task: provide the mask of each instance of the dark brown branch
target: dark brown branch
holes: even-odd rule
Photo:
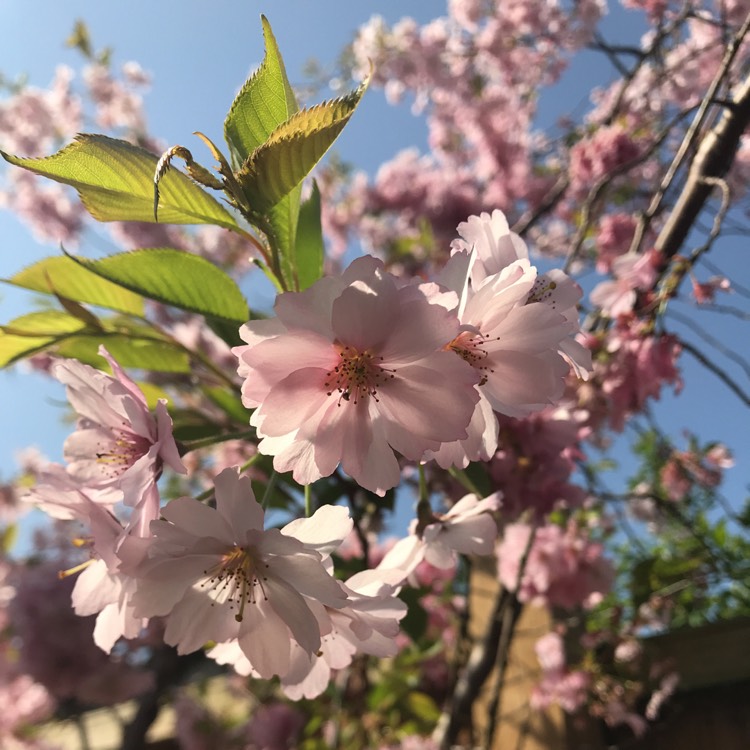
[[[509,600],[516,599],[514,595],[505,589],[498,592],[496,603],[485,637],[472,648],[464,673],[456,684],[451,707],[449,713],[442,716],[435,735],[438,746],[443,750],[448,750],[453,746],[471,711],[472,706],[482,687],[494,668],[502,634],[504,621],[503,613],[507,607]]]
[[[668,259],[677,253],[713,188],[705,182],[706,178],[723,178],[731,165],[742,133],[750,120],[750,75],[731,97],[732,106],[724,109],[719,121],[701,140],[689,170],[687,181],[678,200],[656,242],[656,246]],[[705,124],[708,112],[727,76],[741,44],[750,29],[750,13],[727,50],[717,73],[709,88],[681,145],[651,202],[647,212],[639,224],[630,251],[637,251],[649,222],[659,210],[665,195],[690,150],[699,140],[701,127]]]

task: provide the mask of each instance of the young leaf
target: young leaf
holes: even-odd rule
[[[298,110],[296,99],[288,79],[283,61],[269,23],[265,16],[261,16],[265,46],[265,57],[260,67],[245,83],[235,99],[225,120],[224,127],[225,138],[229,146],[231,157],[236,167],[240,167],[254,150],[264,143],[272,132]]]
[[[24,269],[5,281],[10,284],[34,291],[54,295],[78,302],[86,303],[142,317],[144,311],[142,297],[118,286],[96,275],[66,256],[54,256],[42,260]]]
[[[1,331],[12,336],[27,337],[54,337],[79,331],[86,327],[83,321],[65,312],[54,310],[43,310],[34,312],[18,317],[6,325],[0,326]]]
[[[300,184],[268,211],[270,226],[269,231],[271,240],[278,254],[280,271],[285,283],[285,289],[297,289],[295,262],[296,233],[298,224],[300,207],[301,185]]]
[[[304,179],[334,142],[353,114],[366,88],[367,82],[355,91],[341,98],[325,102],[308,109],[299,111],[273,131],[267,141],[254,150],[237,174],[237,178],[250,204],[255,211],[263,212],[277,203]]]
[[[316,183],[313,179],[311,195],[300,207],[295,246],[295,255],[298,287],[300,291],[309,287],[323,275],[324,246],[321,223],[321,215],[320,192]]]
[[[160,341],[149,338],[139,338],[132,333],[120,335],[109,335],[104,338],[99,335],[94,336],[76,335],[59,342],[55,347],[55,352],[65,357],[74,358],[98,368],[102,366],[102,359],[98,352],[99,345],[104,343],[111,354],[123,367],[141,369],[160,372],[191,373],[190,359],[186,352],[176,348],[167,341]]]
[[[247,302],[234,281],[224,272],[208,260],[193,254],[170,248],[137,249],[96,260],[70,256],[76,263],[100,277],[131,291],[166,304],[205,315],[244,323],[249,317]]]
[[[0,369],[16,361],[44,350],[67,337],[85,329],[85,323],[68,313],[56,310],[47,310],[30,313],[16,318],[6,325],[0,326]]]
[[[53,155],[45,158],[23,158],[0,152],[7,162],[73,187],[77,190],[85,207],[98,221],[136,221],[153,222],[154,183],[153,179],[158,157],[125,141],[94,134],[80,134],[75,141]],[[160,181],[159,220],[165,223],[182,224],[213,224],[234,230],[238,229],[236,222],[223,206],[178,170],[170,170]]]
[[[3,368],[18,360],[43,350],[49,344],[55,340],[53,337],[34,337],[25,335],[19,336],[6,333],[0,330],[0,368]]]

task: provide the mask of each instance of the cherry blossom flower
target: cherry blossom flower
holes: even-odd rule
[[[160,399],[153,414],[150,410],[142,391],[125,373],[103,346],[98,351],[109,363],[113,371],[112,376],[74,360],[63,360],[53,365],[53,375],[66,386],[68,399],[79,415],[77,430],[67,438],[64,449],[68,472],[84,486],[93,488],[118,487],[124,492],[124,503],[136,509],[129,525],[139,527],[139,536],[145,536],[148,523],[159,507],[159,495],[156,483],[165,464],[178,473],[185,473],[172,432],[172,421],[167,412],[165,399]]]
[[[22,636],[19,657],[19,667],[46,687],[52,694],[61,699],[76,697],[82,701],[100,706],[120,702],[151,687],[152,683],[149,673],[135,670],[124,663],[111,660],[93,643],[92,632],[95,628],[94,618],[76,616],[69,606],[73,582],[70,578],[60,579],[57,574],[61,560],[17,569],[16,595],[10,605],[11,622],[15,630]]]
[[[458,227],[461,238],[452,242],[453,254],[437,281],[460,298],[456,309],[461,325],[459,333],[448,346],[481,373],[480,399],[468,428],[468,437],[425,454],[425,459],[435,459],[444,469],[454,464],[464,468],[470,461],[489,460],[496,449],[498,424],[492,410],[514,417],[524,416],[554,403],[563,395],[565,377],[571,365],[578,376],[586,379],[591,368],[591,353],[572,337],[579,332],[577,303],[583,292],[566,274],[556,269],[540,276],[530,264],[525,244],[518,235],[512,233],[502,212],[495,210],[492,215],[472,216]],[[433,294],[433,301],[450,306],[449,296]]]
[[[537,529],[533,540],[519,586],[519,575],[520,565],[528,547],[532,531],[530,526],[519,523],[506,525],[502,542],[497,547],[499,579],[508,590],[518,591],[518,600],[569,608],[595,601],[608,591],[613,579],[613,570],[609,561],[604,558],[602,545],[591,541],[572,524],[566,529],[550,524]]]
[[[52,465],[41,474],[38,484],[26,492],[24,499],[35,504],[53,518],[64,520],[76,519],[88,526],[91,532],[89,561],[64,573],[65,577],[81,570],[71,595],[74,611],[81,616],[98,614],[93,634],[95,644],[109,654],[119,637],[135,638],[146,624],[143,618],[135,617],[130,599],[135,589],[135,581],[121,571],[122,555],[132,566],[143,553],[144,538],[137,536],[137,529],[121,523],[114,514],[114,505],[122,500],[122,492],[112,487],[94,489],[80,486],[61,466]],[[156,520],[159,514],[158,505],[150,509],[152,514],[148,516],[145,508],[139,519],[146,529],[151,520]]]
[[[305,485],[333,472],[339,463],[360,485],[381,495],[400,481],[401,474],[395,451],[412,460],[419,460],[426,450],[436,450],[440,444],[467,437],[467,428],[479,396],[474,386],[479,380],[478,372],[443,347],[458,335],[458,320],[444,307],[430,303],[418,286],[399,286],[378,260],[365,256],[354,261],[341,277],[325,277],[304,292],[281,294],[274,305],[278,318],[247,323],[239,332],[248,345],[237,347],[244,405],[256,409],[251,418],[261,440],[258,450],[273,457],[276,471],[292,471],[295,480]]]
[[[321,647],[321,628],[330,626],[324,621],[319,625],[321,605],[339,609],[347,603],[347,594],[322,564],[327,551],[349,533],[352,524],[345,509],[326,506],[286,535],[277,529],[263,530],[264,512],[254,497],[249,477],[239,477],[236,469],[226,469],[215,478],[216,510],[187,497],[171,501],[162,511],[163,519],[151,523],[152,538],[145,558],[132,569],[138,585],[133,600],[137,617],[165,616],[166,622],[165,641],[184,654],[196,650],[208,641],[221,642],[236,638],[242,651],[263,678],[288,672],[291,640],[311,655]],[[303,538],[294,538],[295,530]]]
[[[388,551],[378,567],[379,570],[398,569],[402,571],[405,578],[412,574],[424,559],[436,568],[445,569],[453,567],[457,560],[457,553],[484,555],[491,554],[497,535],[497,526],[490,513],[500,508],[502,493],[495,493],[481,500],[475,494],[464,495],[445,515],[433,514],[421,521],[415,519],[410,526],[410,535],[399,541]]]
[[[591,303],[601,308],[603,312],[611,317],[615,317],[631,312],[637,299],[637,290],[646,290],[650,288],[657,276],[655,264],[659,255],[651,251],[642,255],[626,254],[616,259],[612,264],[613,272],[616,279],[602,282],[593,289],[590,295]]]
[[[535,645],[535,650],[542,669],[542,678],[538,684],[534,686],[530,699],[531,706],[538,709],[545,708],[554,702],[568,712],[574,712],[585,702],[591,678],[589,674],[581,670],[569,670],[566,665],[563,640],[559,633],[551,632],[539,639]]]
[[[290,700],[313,699],[322,693],[330,682],[332,671],[347,668],[357,652],[382,657],[394,656],[398,650],[399,621],[406,615],[406,604],[396,597],[397,588],[404,576],[401,570],[366,570],[354,575],[341,585],[348,598],[347,606],[338,609],[326,608],[331,625],[331,631],[321,636],[321,649],[315,654],[306,653],[295,641],[290,643],[289,669],[281,678],[281,688]],[[221,664],[230,664],[241,676],[259,675],[235,639],[218,645],[206,654]]]

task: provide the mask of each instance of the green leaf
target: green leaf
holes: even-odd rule
[[[59,342],[55,348],[56,353],[66,357],[74,358],[98,368],[103,366],[103,359],[98,353],[99,345],[103,343],[116,360],[125,368],[134,368],[160,372],[191,373],[190,357],[182,350],[175,347],[166,341],[160,341],[149,338],[139,338],[133,333],[119,335],[74,336]]]
[[[250,412],[242,403],[241,399],[237,393],[225,387],[204,387],[202,390],[208,399],[221,409],[231,418],[240,424],[246,424],[249,422]]]
[[[410,691],[406,696],[406,703],[410,712],[419,719],[428,723],[433,723],[437,721],[440,716],[440,711],[432,698],[425,693],[418,691]]]
[[[254,211],[263,212],[277,203],[304,179],[334,142],[353,114],[367,86],[366,82],[356,90],[343,97],[322,103],[311,108],[299,111],[275,129],[266,141],[252,152],[237,174],[237,179]]]
[[[44,350],[59,341],[84,329],[86,324],[65,312],[52,310],[29,313],[13,320],[8,324],[0,327],[0,368],[4,368],[16,361]]]
[[[422,592],[412,588],[402,589],[398,596],[408,605],[407,613],[401,621],[400,626],[403,632],[407,634],[413,640],[418,642],[425,634],[428,622],[428,615],[421,603]]]
[[[76,263],[100,277],[119,286],[141,295],[184,310],[243,323],[249,318],[247,302],[234,280],[211,262],[199,256],[171,248],[134,249],[94,261],[71,255]]]
[[[55,337],[41,337],[19,336],[11,335],[0,331],[0,368],[3,368],[18,360],[44,350],[49,344],[55,341]]]
[[[45,310],[30,313],[17,318],[6,325],[0,326],[0,330],[7,334],[22,337],[54,337],[79,331],[86,327],[83,321],[65,312],[54,310]]]
[[[288,79],[283,61],[270,25],[265,16],[261,16],[265,46],[265,56],[260,68],[247,80],[235,99],[225,120],[224,127],[225,138],[229,146],[231,157],[236,167],[242,165],[250,154],[267,140],[270,134],[282,123],[298,110],[296,99]]]
[[[146,398],[147,405],[151,411],[155,409],[159,399],[164,399],[173,404],[174,400],[170,394],[163,388],[148,381],[142,381],[136,381],[138,386]]]
[[[76,188],[84,205],[94,218],[100,221],[136,221],[153,222],[154,184],[153,180],[158,158],[149,152],[124,141],[97,134],[79,134],[73,142],[52,156],[41,158],[23,158],[0,152],[7,162]],[[164,223],[183,224],[212,224],[235,230],[239,228],[233,218],[222,205],[178,170],[171,169],[160,180],[159,220]]]
[[[324,245],[321,222],[321,208],[320,193],[316,181],[313,180],[312,191],[309,197],[300,207],[295,246],[295,256],[298,286],[299,291],[304,290],[321,278],[323,272],[324,250]]]
[[[285,289],[297,289],[295,263],[296,234],[299,218],[301,190],[300,184],[278,203],[269,210],[268,215],[270,226],[269,234],[279,258],[280,271],[285,283]]]
[[[66,256],[54,256],[40,261],[24,269],[5,281],[13,285],[34,291],[61,296],[74,301],[87,303],[142,317],[144,313],[142,297],[101,278]]]

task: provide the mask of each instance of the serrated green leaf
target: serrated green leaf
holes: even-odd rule
[[[301,190],[301,185],[299,185],[268,211],[268,217],[270,224],[270,235],[279,257],[279,267],[287,289],[296,289],[296,270],[294,264],[295,259],[296,235],[299,217]]]
[[[79,331],[86,327],[83,321],[65,312],[54,310],[45,310],[30,313],[16,318],[6,325],[0,326],[0,330],[13,336],[32,337],[54,337]]]
[[[211,262],[197,255],[170,248],[152,248],[129,251],[96,260],[74,257],[75,262],[102,278],[119,286],[154,300],[192,312],[242,323],[249,318],[247,302],[233,279]]]
[[[265,16],[261,16],[265,48],[264,60],[259,68],[245,83],[235,99],[225,120],[224,127],[225,138],[230,149],[230,155],[236,168],[243,164],[249,155],[267,140],[272,132],[298,110],[298,105],[286,73],[285,66],[269,23]]]
[[[34,291],[49,294],[56,294],[78,302],[82,302],[142,317],[144,310],[142,297],[103,279],[66,256],[54,256],[40,261],[24,269],[5,281],[13,285]]]
[[[122,335],[92,336],[75,335],[60,342],[54,348],[55,352],[65,357],[74,358],[98,368],[102,366],[102,359],[98,352],[99,345],[103,343],[112,356],[125,368],[134,368],[160,372],[187,373],[191,372],[190,359],[186,352],[173,346],[169,342],[140,338],[131,333]]]
[[[321,208],[320,193],[316,181],[313,181],[312,191],[308,199],[301,204],[296,235],[295,252],[295,261],[298,283],[297,288],[301,291],[307,288],[321,278],[323,272],[324,250],[324,245],[321,222]]]
[[[42,351],[51,343],[55,341],[55,337],[41,337],[19,336],[10,335],[0,331],[0,368],[3,368],[23,358]]]
[[[257,147],[249,156],[237,174],[237,178],[250,204],[256,212],[264,212],[277,203],[304,179],[334,142],[353,114],[366,88],[366,82],[356,90],[343,97],[316,105],[308,109],[301,110],[277,127],[264,143]]]
[[[73,142],[52,156],[41,158],[23,158],[0,152],[3,157],[10,163],[76,188],[84,205],[94,218],[100,221],[154,221],[154,174],[158,158],[149,152],[124,141],[97,134],[79,134]],[[238,229],[236,221],[222,205],[178,170],[172,169],[165,174],[160,182],[159,220],[164,223],[183,224],[212,224],[231,229]]]

